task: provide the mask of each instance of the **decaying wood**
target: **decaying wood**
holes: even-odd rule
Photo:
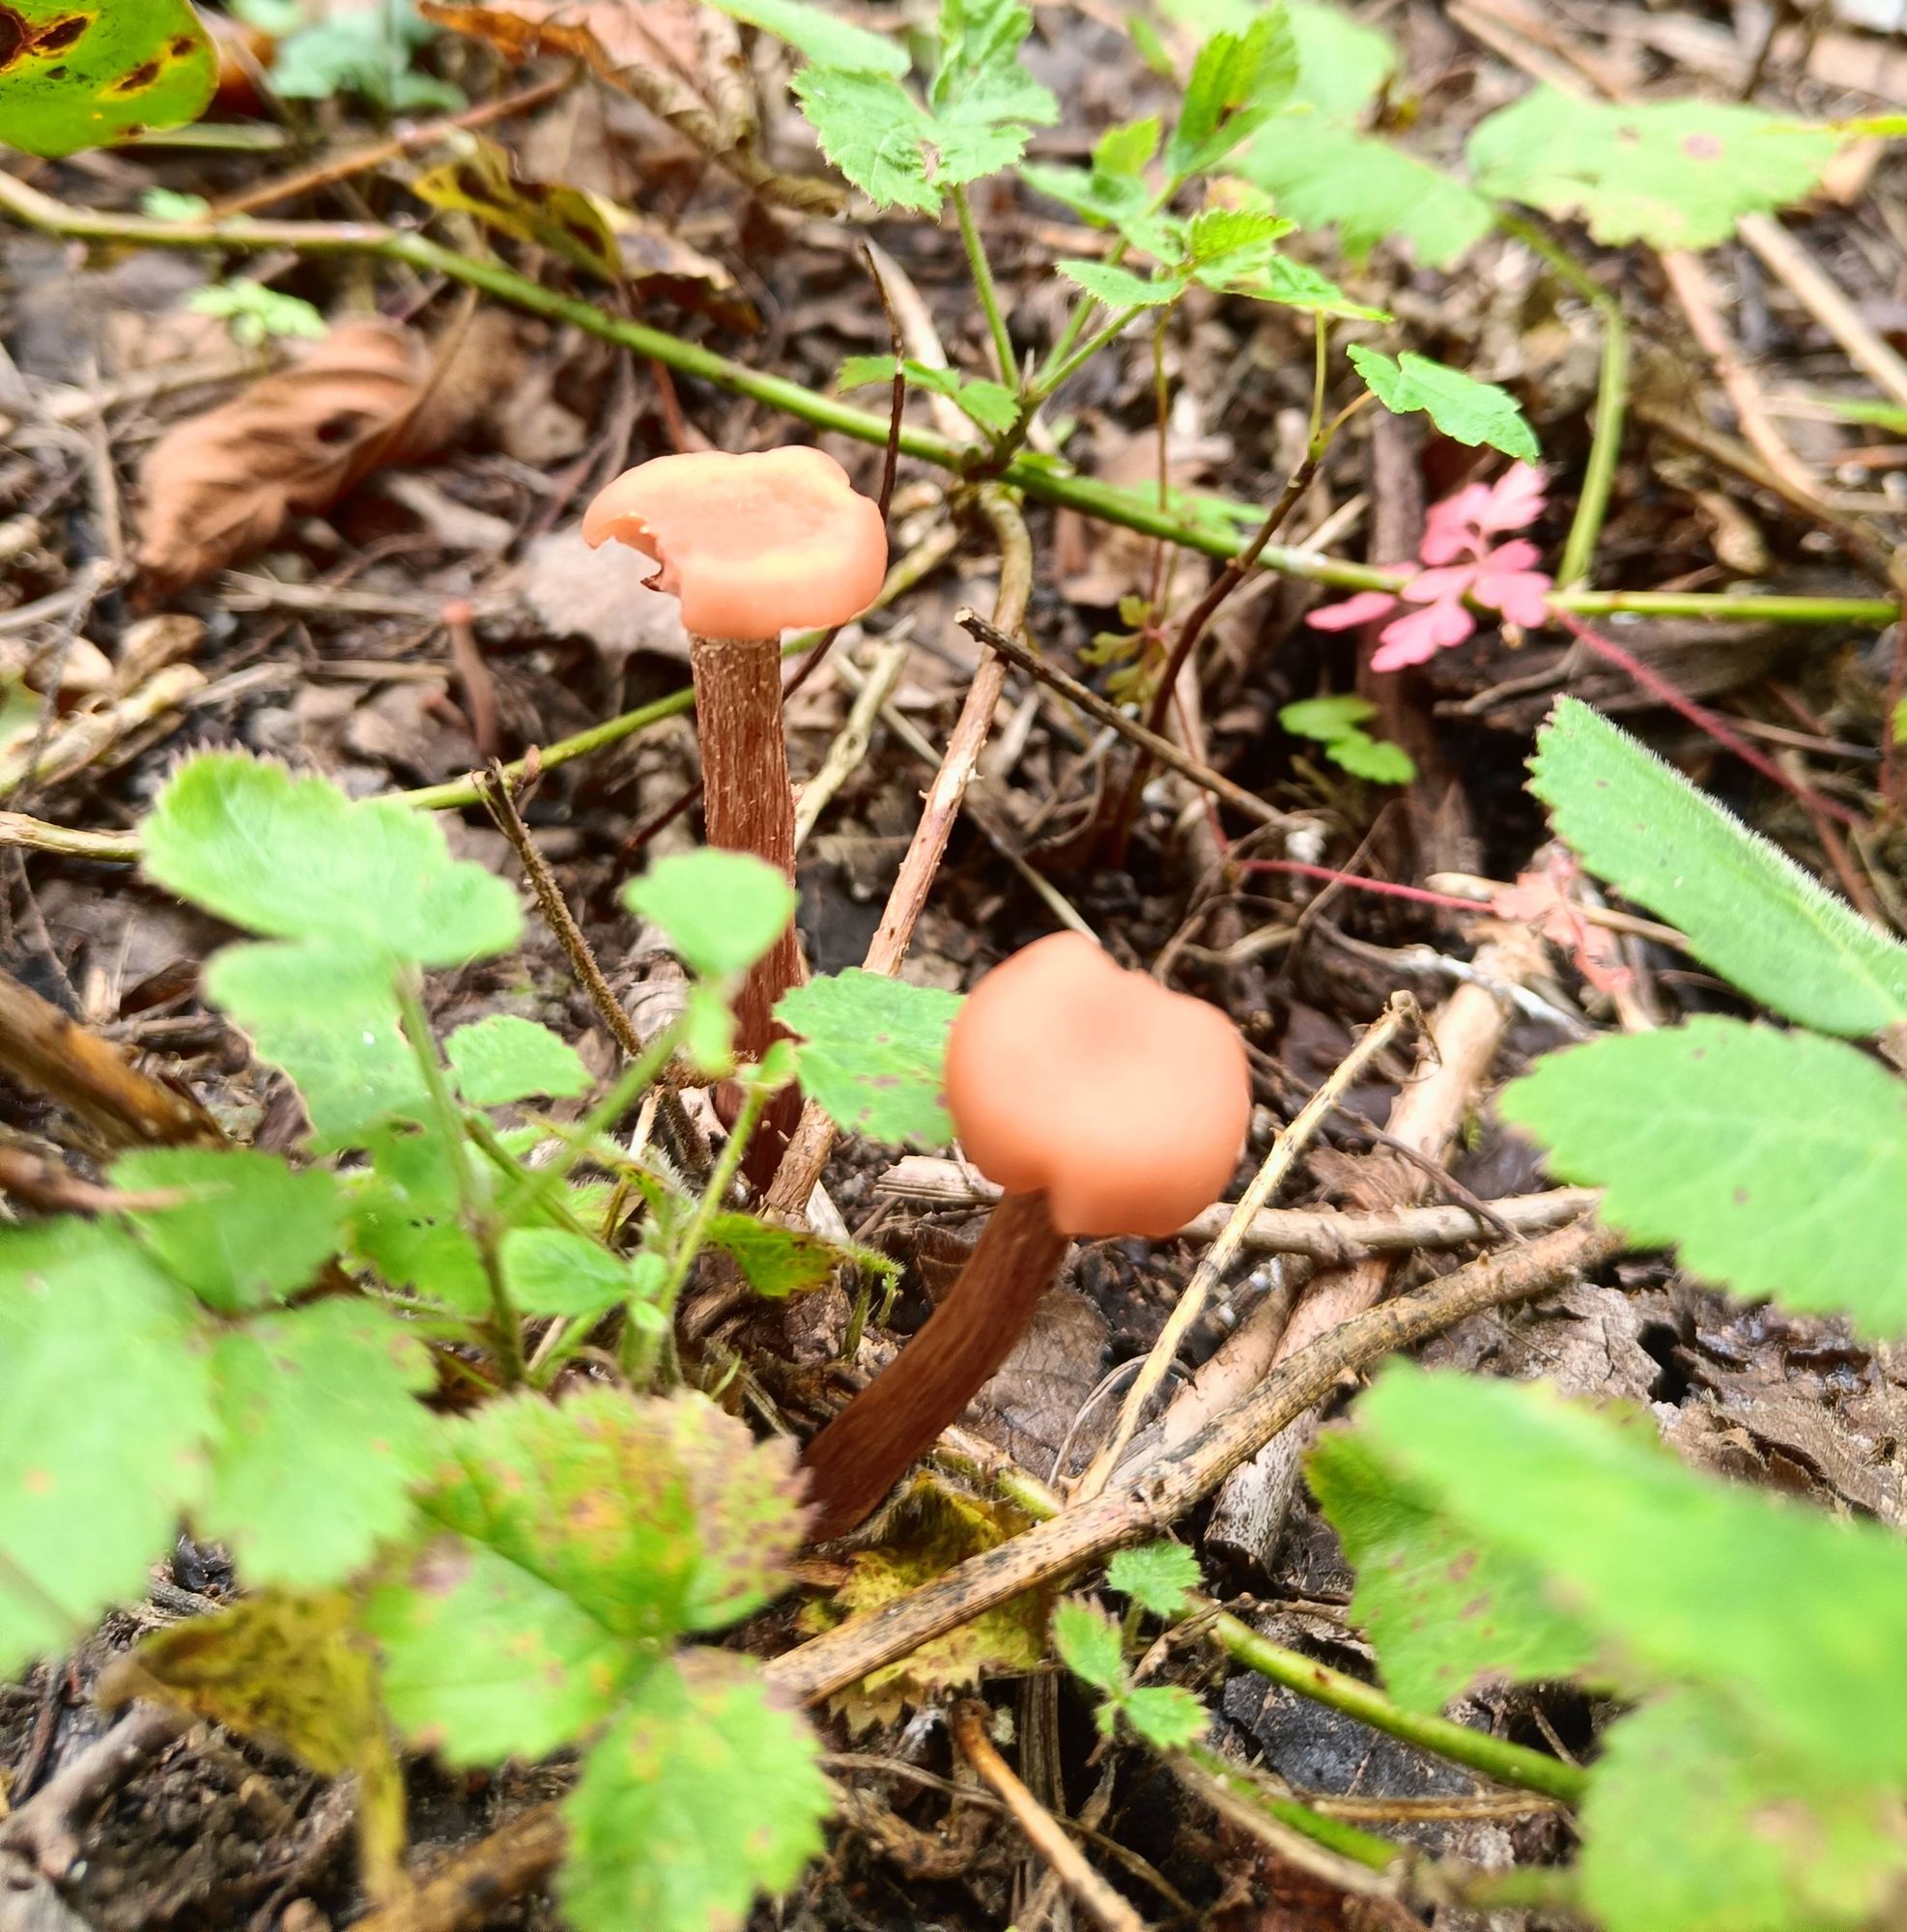
[[[356,1921],[356,1932],[474,1932],[493,1921],[499,1906],[529,1891],[555,1870],[566,1850],[567,1833],[558,1804],[549,1802],[527,1810],[450,1858],[408,1894]]]
[[[0,1820],[0,1852],[26,1859],[47,1880],[65,1879],[81,1854],[83,1827],[92,1810],[188,1729],[194,1720],[189,1714],[166,1705],[140,1702],[119,1722],[75,1756],[18,1808]]]

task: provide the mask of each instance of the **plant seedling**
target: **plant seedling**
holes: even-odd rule
[[[897,1360],[813,1439],[806,1452],[817,1541],[841,1534],[862,1520],[999,1368],[1027,1327],[1074,1236],[1168,1236],[1217,1197],[1232,1175],[1249,1124],[1250,1090],[1244,1044],[1218,1009],[1120,967],[1090,940],[1066,932],[1035,942],[986,976],[953,1021],[945,1065],[949,1109],[971,1162],[1007,1191],[954,1288]]]

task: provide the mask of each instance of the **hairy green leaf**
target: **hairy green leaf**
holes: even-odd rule
[[[148,129],[171,128],[196,120],[213,100],[217,62],[209,37],[187,0],[11,0],[0,12],[0,132],[7,144],[30,154],[56,156],[130,138]]]
[[[1845,1036],[1873,1035],[1907,1018],[1907,947],[1875,929],[1772,845],[1733,817],[1638,742],[1581,702],[1565,696],[1539,734],[1529,788],[1549,807],[1556,832],[1595,873],[1684,932],[1693,954],[1760,1004],[1807,1026]]]
[[[1211,170],[1263,126],[1289,100],[1298,75],[1297,50],[1282,5],[1273,5],[1241,33],[1215,32],[1197,52],[1178,122],[1164,151],[1164,165],[1174,182]]]
[[[584,1761],[577,1788],[563,1805],[571,1845],[557,1884],[565,1917],[582,1932],[718,1932],[742,1925],[755,1894],[788,1889],[823,1846],[820,1824],[833,1808],[829,1786],[816,1762],[817,1743],[801,1716],[773,1702],[753,1661],[724,1652],[697,1650],[680,1655],[650,1675]]]
[[[1055,1607],[1052,1622],[1053,1644],[1061,1660],[1074,1674],[1111,1697],[1124,1693],[1127,1679],[1119,1624],[1083,1599],[1067,1599]]]
[[[947,1036],[961,997],[856,969],[819,977],[783,996],[776,1016],[802,1040],[797,1058],[803,1089],[844,1130],[882,1140],[943,1147],[954,1137],[943,1090]]]
[[[436,30],[419,16],[411,0],[382,0],[375,6],[337,9],[310,23],[302,8],[290,13],[282,34],[270,72],[273,91],[284,98],[326,101],[340,94],[352,94],[388,112],[452,111],[466,104],[461,89],[413,68],[411,57],[433,38]]]
[[[1846,1312],[1864,1333],[1889,1338],[1907,1329],[1907,1083],[1852,1046],[1801,1032],[1785,1033],[1717,1016],[1696,1016],[1682,1027],[1603,1039],[1546,1057],[1502,1094],[1501,1112],[1549,1146],[1557,1175],[1606,1187],[1603,1216],[1645,1244],[1675,1242],[1687,1266],[1747,1297],[1776,1295],[1799,1309]]]
[[[1532,463],[1540,458],[1540,447],[1519,405],[1507,391],[1408,351],[1396,359],[1364,345],[1352,344],[1346,353],[1373,393],[1394,413],[1425,412],[1441,433],[1466,445],[1485,444]]]
[[[454,1030],[444,1041],[444,1051],[463,1097],[475,1107],[495,1107],[535,1096],[573,1097],[585,1093],[593,1082],[578,1052],[547,1027],[518,1016],[498,1013]]]
[[[1107,1584],[1159,1618],[1180,1616],[1202,1580],[1198,1559],[1188,1548],[1169,1541],[1159,1541],[1118,1550],[1107,1564]]]
[[[307,1284],[337,1249],[344,1218],[337,1179],[325,1170],[293,1171],[281,1158],[250,1150],[154,1149],[127,1153],[113,1164],[114,1186],[132,1192],[176,1191],[183,1197],[178,1206],[138,1210],[127,1218],[164,1270],[213,1307],[228,1314],[288,1296]]]
[[[422,965],[452,966],[511,949],[520,937],[521,918],[514,890],[479,866],[452,859],[441,827],[433,816],[390,800],[353,801],[325,779],[297,779],[277,765],[234,753],[206,753],[185,764],[167,784],[142,826],[143,867],[158,884],[236,924],[272,938],[350,942]]]
[[[697,975],[715,980],[744,973],[771,948],[795,914],[794,889],[776,867],[750,854],[703,848],[658,860],[642,877],[625,883],[620,895],[627,910],[660,926],[682,962]]]
[[[1615,105],[1542,87],[1478,124],[1466,149],[1477,185],[1487,195],[1524,203],[1555,215],[1582,213],[1595,240],[1610,246],[1640,240],[1659,249],[1701,249],[1728,241],[1741,215],[1781,208],[1810,194],[1842,141],[1836,129],[1796,125],[1748,105],[1685,98]]]
[[[1175,1686],[1141,1686],[1127,1691],[1117,1707],[1136,1734],[1157,1750],[1168,1751],[1177,1749],[1202,1736],[1211,1720],[1205,1707],[1190,1690]]]

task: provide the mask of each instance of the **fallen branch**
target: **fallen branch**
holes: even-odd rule
[[[83,1823],[91,1811],[181,1736],[194,1720],[188,1714],[170,1706],[139,1702],[127,1717],[77,1754],[17,1809],[0,1820],[0,1851],[27,1857],[43,1876],[54,1881],[64,1880],[81,1855]]]

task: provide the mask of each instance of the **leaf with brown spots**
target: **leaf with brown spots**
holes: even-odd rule
[[[148,129],[170,128],[196,120],[211,101],[216,82],[216,56],[210,39],[187,0],[0,0],[0,141],[29,153],[52,157],[130,138]]]
[[[212,1617],[197,1618],[149,1637],[103,1673],[98,1698],[106,1706],[156,1694],[247,1737],[276,1745],[323,1776],[357,1775],[359,1841],[365,1888],[374,1899],[390,1898],[403,1887],[404,1789],[379,1702],[374,1658],[352,1630],[354,1605],[343,1593],[300,1596],[268,1590]]]

